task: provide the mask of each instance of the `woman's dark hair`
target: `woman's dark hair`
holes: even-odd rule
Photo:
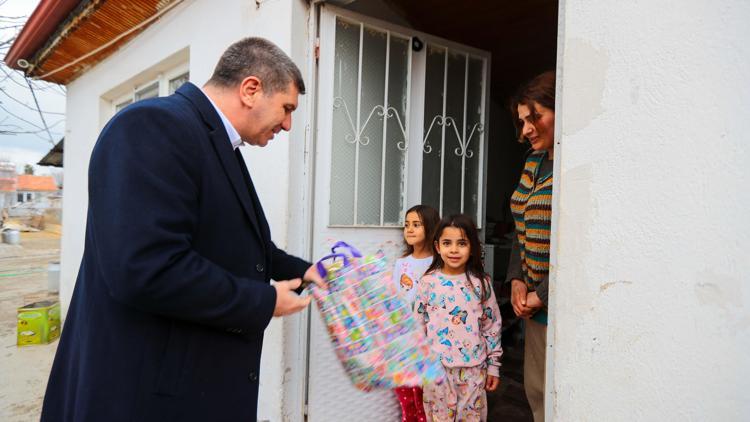
[[[425,232],[425,241],[428,246],[433,244],[434,237],[434,233],[440,221],[440,217],[438,211],[433,207],[426,205],[416,205],[407,210],[404,216],[404,220],[409,213],[414,212],[418,214]],[[405,257],[413,254],[414,250],[413,246],[405,242],[405,249],[402,256]]]
[[[535,107],[537,103],[553,111],[555,110],[555,87],[556,79],[554,71],[547,71],[537,76],[520,86],[516,93],[511,97],[510,104],[510,108],[513,118],[513,123],[516,129],[519,142],[524,142],[521,125],[518,114],[518,105],[524,105],[528,106],[531,112],[530,119],[535,122],[539,115]]]
[[[433,246],[435,250],[433,261],[424,274],[432,273],[444,267],[444,263],[439,253],[437,253],[437,248],[436,244],[439,240],[444,230],[448,227],[452,227],[460,229],[469,242],[470,248],[470,255],[466,265],[466,272],[471,282],[472,277],[480,279],[481,299],[483,304],[490,296],[490,287],[488,281],[488,275],[484,269],[482,259],[482,245],[480,241],[477,228],[472,218],[463,214],[455,214],[441,220],[435,231],[434,236]]]

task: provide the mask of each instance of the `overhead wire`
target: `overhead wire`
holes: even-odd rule
[[[32,95],[35,104],[41,120],[48,135],[50,144],[54,147],[56,144],[47,125],[46,121],[44,117],[44,113],[42,112],[37,99],[36,94],[30,80],[26,78],[27,83]]]

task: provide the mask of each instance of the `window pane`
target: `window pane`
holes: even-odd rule
[[[385,172],[384,201],[384,214],[383,219],[385,225],[400,225],[405,183],[406,165],[406,155],[405,150],[408,143],[405,133],[408,128],[408,120],[409,116],[407,112],[408,94],[408,65],[410,40],[392,36],[390,41],[388,95],[386,130],[386,149]],[[417,148],[421,147],[418,142],[412,147]]]
[[[139,90],[135,94],[135,101],[137,101],[145,99],[158,97],[158,81],[148,86]]]
[[[116,113],[132,103],[133,101],[130,99],[116,105],[115,108]]]
[[[363,30],[363,41],[361,95],[359,115],[360,139],[359,143],[357,205],[357,225],[380,225],[381,186],[383,146],[383,109],[385,90],[386,33],[368,28]]]
[[[358,97],[359,34],[359,25],[350,23],[337,19],[336,27],[334,84],[334,91],[332,133],[332,152],[330,218],[330,225],[352,225],[354,221],[354,211],[355,137]]]
[[[484,83],[483,79],[484,69],[484,60],[477,58],[469,58],[469,72],[467,88],[466,135],[468,142],[466,153],[465,164],[464,213],[478,219],[478,200],[481,193],[479,186],[479,173],[481,169],[480,152],[484,137],[482,96],[484,91]],[[478,220],[476,224],[482,224]]]
[[[445,141],[443,197],[443,206],[442,215],[446,216],[461,212],[461,189],[463,174],[462,170],[463,158],[461,148],[464,129],[464,95],[466,55],[451,52],[448,59],[446,113]]]
[[[442,162],[443,112],[444,71],[445,63],[445,48],[427,45],[424,114],[424,135],[422,173],[422,204],[431,205],[440,211],[441,172]]]
[[[170,95],[174,93],[180,86],[189,81],[189,72],[187,72],[177,77],[170,80],[169,83],[168,92]]]
[[[426,141],[423,154],[422,202],[437,207],[443,216],[459,213],[466,213],[477,221],[480,190],[479,183],[479,173],[482,168],[480,156],[484,130],[483,125],[484,61],[480,58],[472,58],[461,52],[448,50],[446,63],[446,50],[441,47],[428,45],[426,66],[425,109],[424,131]],[[442,210],[438,207],[442,201]]]

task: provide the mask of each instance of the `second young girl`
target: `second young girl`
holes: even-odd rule
[[[424,386],[424,407],[429,421],[485,421],[487,416],[486,391],[494,391],[499,384],[499,372],[502,349],[500,344],[501,318],[489,276],[485,273],[481,258],[481,247],[477,229],[472,219],[464,215],[454,215],[441,221],[436,230],[434,245],[437,255],[418,285],[415,306],[419,323],[423,325],[432,349],[440,358],[448,376],[443,383]]]
[[[417,205],[406,211],[403,233],[405,245],[405,251],[402,257],[397,260],[393,273],[393,279],[400,289],[404,297],[410,305],[413,305],[419,281],[433,260],[433,254],[432,237],[440,219],[438,212],[434,208],[424,205]],[[394,389],[402,410],[402,422],[421,422],[426,421],[422,400],[422,388],[416,387],[402,387]]]

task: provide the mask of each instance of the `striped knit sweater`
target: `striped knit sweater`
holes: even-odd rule
[[[521,266],[525,281],[530,291],[536,290],[537,286],[549,275],[549,257],[551,214],[552,184],[552,174],[542,176],[538,174],[542,161],[546,159],[546,152],[535,152],[528,157],[517,188],[511,198],[511,211],[514,217],[520,250]]]

